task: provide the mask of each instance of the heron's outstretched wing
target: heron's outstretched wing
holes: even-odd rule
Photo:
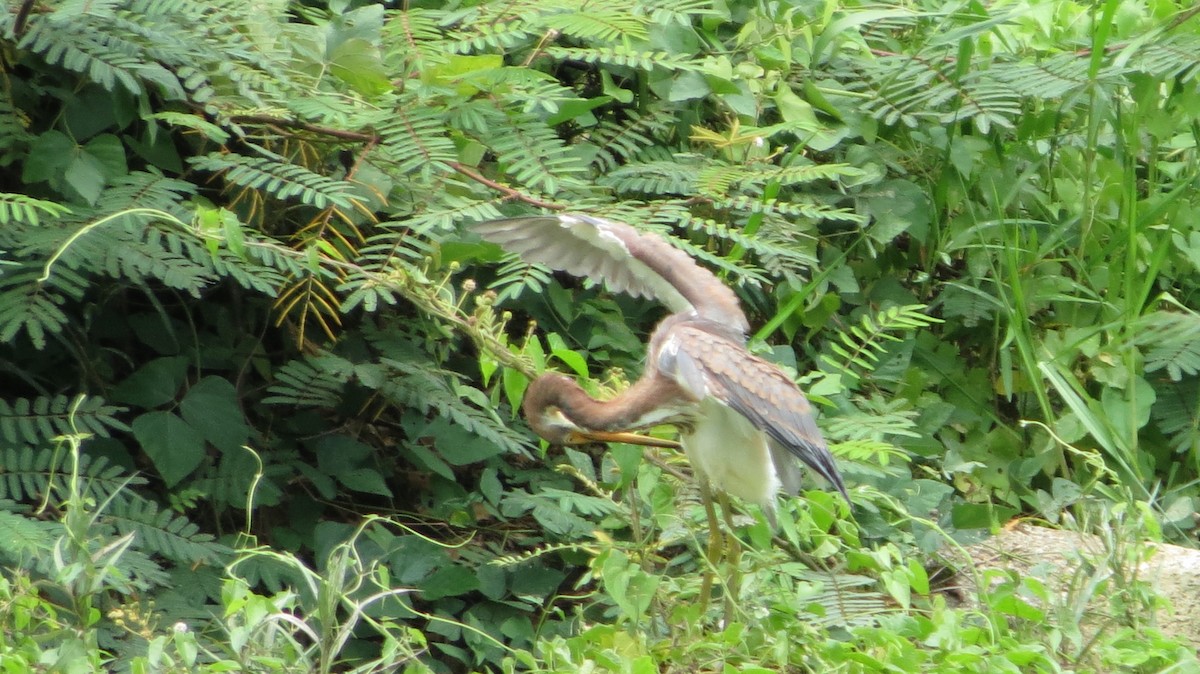
[[[691,395],[697,398],[712,396],[747,418],[755,427],[767,434],[772,446],[778,445],[797,457],[829,482],[849,500],[843,480],[813,417],[810,403],[793,381],[777,366],[747,352],[742,345],[715,331],[706,330],[694,323],[677,326],[666,339],[658,354],[656,366]]]
[[[640,232],[629,225],[607,219],[579,214],[553,215],[487,221],[471,226],[481,237],[517,254],[527,262],[540,263],[575,276],[604,281],[611,290],[659,300],[675,314],[694,310],[699,317],[721,323],[743,333],[748,329],[748,323],[735,294],[708,270],[698,265],[690,256],[653,234]]]

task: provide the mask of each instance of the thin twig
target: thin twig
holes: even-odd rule
[[[512,188],[487,178],[470,167],[457,162],[450,162],[449,165],[461,174],[475,181],[505,194],[506,198],[513,199],[550,210],[560,211],[566,209],[567,205],[543,201]]]
[[[376,134],[340,129],[292,119],[281,118],[268,115],[256,114],[254,115],[237,115],[230,118],[233,123],[263,124],[305,131],[344,140],[367,143],[367,149],[364,154],[380,142],[381,138]],[[567,205],[542,200],[486,177],[473,168],[456,161],[445,163],[460,174],[472,180],[504,194],[506,199],[512,199],[549,210],[558,211],[568,209]]]

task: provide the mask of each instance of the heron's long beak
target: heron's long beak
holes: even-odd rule
[[[661,439],[628,432],[584,431],[575,431],[570,434],[569,440],[573,443],[598,442],[606,443],[617,442],[662,448],[679,449],[680,445],[677,441]]]

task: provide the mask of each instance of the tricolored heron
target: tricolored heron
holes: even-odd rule
[[[553,444],[621,441],[647,445],[659,442],[629,432],[671,423],[680,429],[681,444],[698,479],[711,528],[709,558],[711,563],[720,551],[715,547],[719,527],[712,509],[710,487],[717,489],[728,522],[727,493],[760,505],[773,524],[777,492],[798,493],[800,476],[797,457],[849,499],[844,483],[813,418],[810,403],[794,382],[777,366],[746,351],[748,323],[735,294],[713,274],[661,238],[619,222],[592,216],[572,214],[493,220],[472,227],[478,234],[529,261],[607,284],[611,290],[659,300],[673,312],[652,331],[643,377],[611,400],[600,401],[587,394],[573,379],[560,374],[544,374],[533,381],[524,395],[523,412],[534,431]],[[710,577],[701,591],[706,601]]]

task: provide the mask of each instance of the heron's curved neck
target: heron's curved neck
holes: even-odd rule
[[[695,309],[698,316],[704,319],[721,322],[742,333],[748,332],[749,325],[736,294],[711,272],[700,266],[687,254],[656,237],[641,235],[624,242],[631,255],[661,276],[681,294]]]
[[[556,408],[570,421],[582,429],[600,431],[620,431],[644,428],[660,424],[678,415],[677,405],[681,392],[676,384],[665,378],[656,376],[645,376],[620,394],[607,401],[597,400],[584,391],[574,380],[559,374],[546,374],[535,379],[526,391],[523,404],[523,412],[534,430],[547,439],[553,439],[554,432],[543,425],[549,408]]]

